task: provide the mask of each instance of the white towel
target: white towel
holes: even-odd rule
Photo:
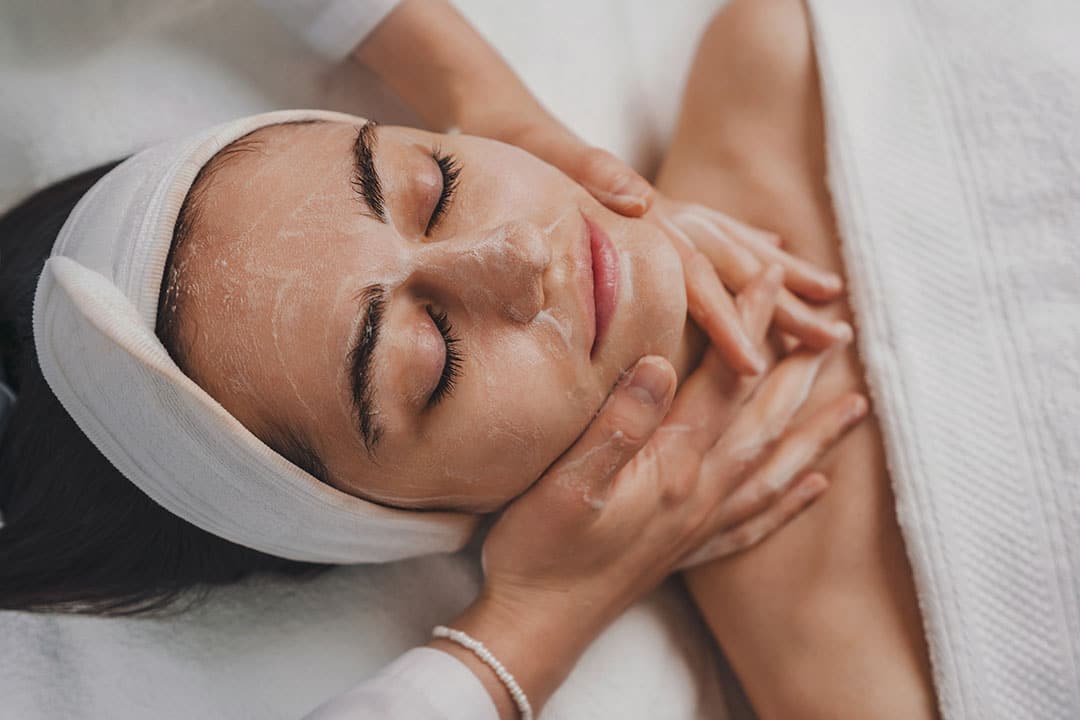
[[[879,0],[813,0],[816,42],[826,101],[830,185],[840,225],[864,362],[882,423],[901,524],[916,578],[940,700],[946,718],[1080,719],[1080,40],[1080,4],[1073,0]]]

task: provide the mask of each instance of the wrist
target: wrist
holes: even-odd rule
[[[497,597],[485,592],[447,627],[464,632],[484,645],[512,675],[529,700],[536,714],[573,668],[580,656],[603,627],[604,623],[583,621],[582,616],[551,597],[535,598],[527,601]],[[518,718],[518,710],[508,690],[492,669],[470,650],[448,639],[433,639],[429,645],[452,655],[472,670],[491,695],[501,718]]]

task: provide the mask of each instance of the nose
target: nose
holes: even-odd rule
[[[551,261],[551,250],[541,229],[531,222],[515,220],[470,236],[461,236],[426,245],[420,253],[413,279],[433,286],[436,291],[460,302],[470,317],[493,313],[515,323],[529,323],[545,306],[543,274]]]

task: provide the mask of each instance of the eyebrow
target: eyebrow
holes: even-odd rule
[[[364,319],[352,342],[346,360],[349,371],[351,398],[356,411],[357,427],[369,455],[373,456],[383,434],[383,427],[377,420],[379,412],[374,400],[371,372],[373,355],[378,341],[384,311],[386,290],[382,285],[374,284],[366,287],[357,295],[360,313]]]
[[[374,163],[374,152],[376,144],[375,128],[377,124],[373,121],[368,121],[357,129],[357,135],[353,145],[354,168],[351,183],[361,199],[367,206],[368,214],[384,224],[388,223],[381,181]]]

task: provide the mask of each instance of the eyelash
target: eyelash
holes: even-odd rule
[[[446,313],[442,311],[436,312],[429,306],[427,311],[443,338],[445,346],[445,361],[439,381],[428,402],[428,409],[435,407],[451,393],[461,372],[462,358],[460,351],[457,347],[459,340],[453,333],[453,328]]]
[[[435,229],[447,210],[457,190],[462,166],[453,154],[445,154],[437,147],[432,150],[432,157],[438,165],[442,174],[443,186],[441,194],[433,210],[424,234],[429,234]]]

